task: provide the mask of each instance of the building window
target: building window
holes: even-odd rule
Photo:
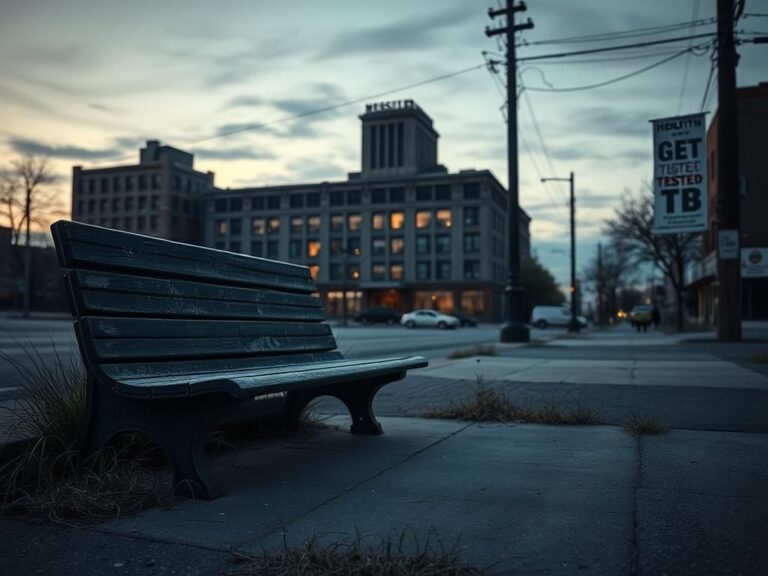
[[[181,177],[178,175],[174,175],[173,178],[173,184],[172,188],[175,190],[180,190],[181,188]]]
[[[347,193],[347,205],[361,205],[361,190],[348,190]]]
[[[330,227],[331,231],[335,232],[339,232],[343,231],[344,223],[344,216],[341,214],[332,214],[330,221]]]
[[[392,237],[390,240],[390,253],[393,255],[399,255],[403,254],[404,250],[404,237]]]
[[[438,261],[436,264],[436,278],[440,280],[449,280],[451,276],[451,261]]]
[[[431,226],[432,214],[432,210],[421,210],[416,212],[416,227],[420,229],[428,228]]]
[[[88,182],[88,190],[89,194],[94,194],[95,192],[95,181],[94,179],[90,179]]]
[[[451,218],[451,209],[441,209],[436,212],[437,227],[442,228],[451,228],[452,221]]]
[[[88,203],[88,212],[89,214],[93,214],[95,212],[96,208],[96,201],[94,200],[89,200]]]
[[[112,183],[113,192],[120,192],[122,187],[121,184],[122,183],[120,177],[114,177]]]
[[[362,216],[359,214],[349,214],[347,218],[348,222],[348,231],[359,231],[361,227],[362,221]]]
[[[266,257],[272,259],[279,259],[279,241],[271,240],[267,242],[267,253]]]
[[[344,205],[344,191],[332,191],[329,198],[331,206],[340,206]]]
[[[115,229],[119,228],[119,218],[112,218],[111,221],[111,228]]]
[[[100,189],[101,193],[105,193],[109,192],[109,182],[108,178],[101,178],[100,181]]]
[[[417,262],[416,267],[416,276],[417,280],[429,280],[431,275],[431,266],[429,261],[425,261],[423,262]]]
[[[319,240],[309,240],[307,243],[307,254],[309,258],[315,258],[319,257],[321,249],[321,244]]]
[[[316,207],[320,206],[320,193],[315,192],[313,193],[308,193],[306,196],[306,207]]]
[[[301,259],[303,256],[302,250],[303,246],[303,242],[300,240],[290,240],[289,245],[289,257],[292,259]]]
[[[416,189],[416,201],[421,202],[432,201],[432,186],[418,186]]]
[[[157,210],[159,209],[159,205],[160,197],[159,195],[152,195],[151,200],[151,209],[153,210]]]
[[[139,175],[138,179],[139,191],[143,191],[147,190],[147,179],[146,175],[141,174],[143,175]]]
[[[480,317],[485,314],[485,295],[483,291],[475,290],[462,291],[461,300],[461,310],[468,315]]]
[[[142,211],[146,210],[147,206],[147,197],[142,195],[138,197],[138,208],[141,212]]]
[[[230,212],[242,212],[243,208],[243,203],[241,197],[230,198]]]
[[[479,183],[474,182],[472,183],[465,183],[463,186],[463,196],[465,200],[469,200],[478,199],[480,196],[480,187]]]
[[[272,217],[267,219],[267,234],[278,234],[280,229],[280,218],[276,217]]]
[[[124,201],[125,203],[125,210],[128,211],[132,211],[134,208],[134,198],[132,197],[126,197]]]
[[[375,230],[383,230],[385,227],[385,213],[372,213],[372,228]]]
[[[242,220],[238,218],[239,219],[230,219],[230,235],[240,235],[242,232]]]
[[[296,235],[302,235],[304,226],[304,221],[303,217],[292,217],[290,220],[290,233]]]
[[[390,212],[390,229],[395,230],[399,230],[403,228],[404,224],[404,213],[399,211],[397,212]]]
[[[107,212],[109,206],[109,202],[108,199],[102,199],[99,203],[99,212],[102,213]]]
[[[431,250],[430,247],[430,235],[416,235],[416,254],[429,254]]]
[[[310,234],[314,234],[319,233],[320,229],[320,217],[315,215],[316,216],[309,216],[307,219],[307,232]]]
[[[257,210],[260,211],[264,209],[264,198],[260,196],[256,196],[251,198],[251,209],[255,211]]]
[[[133,219],[130,217],[125,217],[123,226],[124,230],[129,231],[132,229],[132,225]]]
[[[215,227],[217,236],[225,236],[228,231],[228,222],[225,220],[217,220]]]
[[[151,179],[152,189],[156,190],[160,189],[161,185],[161,175],[156,173],[151,175]]]
[[[468,226],[479,225],[479,207],[466,207],[463,209],[464,221],[464,225]]]
[[[304,194],[291,194],[290,197],[290,208],[294,209],[303,208],[304,206]]]
[[[446,234],[440,234],[435,237],[436,252],[440,254],[445,254],[451,252],[451,239],[450,235]]]
[[[347,278],[350,280],[356,281],[360,279],[360,268],[358,264],[351,264],[347,266]]]
[[[338,263],[331,263],[329,267],[329,281],[339,281],[343,279],[343,266]]]
[[[133,191],[134,189],[134,185],[135,179],[134,181],[134,176],[130,175],[126,177],[126,185],[125,187],[126,191]]]
[[[449,185],[439,185],[435,187],[435,200],[440,201],[451,201],[451,190]]]
[[[464,235],[464,252],[480,252],[480,233],[468,233]]]
[[[355,256],[360,256],[361,252],[361,240],[359,236],[354,236],[352,237],[348,237],[347,242],[347,254]]]
[[[120,207],[120,198],[113,198],[112,203],[112,211],[114,212],[119,211]],[[78,205],[82,206],[82,200]],[[82,212],[82,209],[79,211]]]
[[[225,199],[220,198],[215,200],[214,207],[214,212],[220,213],[223,212],[227,212],[227,206],[228,204],[227,199]]]
[[[390,279],[393,281],[401,281],[403,278],[403,264],[392,264],[390,267]]]
[[[343,255],[343,239],[339,238],[330,238],[330,254],[332,257],[339,256]]]
[[[309,266],[309,268],[311,277],[315,282],[319,278],[319,274],[320,270],[319,265],[315,264],[313,264]]]
[[[281,208],[280,203],[280,195],[271,195],[267,197],[267,208],[271,210],[278,210]]]
[[[150,229],[154,231],[156,231],[158,227],[158,217],[155,215],[151,215],[150,218]]]
[[[386,279],[386,265],[379,263],[372,264],[371,273],[372,280],[377,281],[382,281]]]
[[[471,280],[480,279],[480,262],[477,260],[464,260],[464,279]]]
[[[371,190],[371,203],[376,204],[381,204],[386,203],[387,197],[386,193],[386,189],[379,188]]]
[[[259,257],[263,255],[263,241],[251,241],[251,255]]]
[[[252,235],[257,236],[263,236],[265,233],[265,220],[262,218],[252,218]]]
[[[401,187],[389,188],[389,201],[392,203],[405,203],[405,189]]]
[[[386,254],[386,240],[383,238],[372,238],[372,253],[375,255],[381,255]]]
[[[179,201],[180,197],[177,195],[172,195],[171,198],[171,209],[175,211],[178,210],[179,206]]]

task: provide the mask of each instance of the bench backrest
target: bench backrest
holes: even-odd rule
[[[164,373],[162,367],[192,362],[204,372],[206,361],[216,366],[234,368],[260,360],[266,364],[307,359],[314,360],[340,358],[332,332],[324,320],[322,304],[314,294],[316,287],[307,267],[175,242],[70,221],[58,221],[51,227],[61,266],[70,270],[66,277],[70,299],[84,361],[90,364],[121,365],[119,372],[133,372],[127,364],[141,366],[144,373]]]

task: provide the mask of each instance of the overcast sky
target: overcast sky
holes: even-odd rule
[[[49,155],[60,179],[61,194],[69,198],[71,165],[92,167],[136,161],[142,142],[153,138],[196,153],[196,169],[214,171],[219,187],[342,179],[360,168],[360,104],[215,139],[221,133],[376,94],[481,64],[483,50],[500,51],[495,40],[486,38],[487,8],[497,0],[388,0],[290,0],[162,0],[3,0],[0,22],[0,146],[3,158],[29,152]],[[611,214],[625,189],[639,190],[652,175],[650,119],[699,111],[710,67],[708,54],[680,57],[640,75],[602,88],[571,92],[538,92],[533,88],[569,88],[598,83],[644,68],[686,47],[686,43],[626,53],[634,59],[612,60],[617,54],[576,57],[534,67],[521,63],[523,85],[532,88],[520,98],[520,200],[532,217],[533,248],[563,286],[568,284],[566,184],[540,184],[540,175],[566,177],[571,170],[577,174],[579,269],[593,256],[603,218]],[[488,70],[481,69],[370,101],[413,98],[431,115],[440,134],[439,160],[453,172],[465,168],[490,169],[506,184],[505,124],[500,111],[503,99]],[[524,32],[520,57],[660,38],[641,37],[587,44],[532,44],[572,36],[622,31],[690,21],[698,4],[698,18],[713,17],[716,0],[529,0],[526,16],[534,19],[535,29]],[[740,48],[739,86],[753,85],[766,80],[766,46],[746,44]],[[740,21],[740,30],[768,30],[768,19],[751,16]],[[767,12],[765,0],[747,0],[746,13]],[[531,108],[550,157],[545,157],[532,121]],[[715,31],[711,25],[694,28],[696,34]],[[666,36],[687,36],[688,28]],[[716,97],[706,109],[716,110]]]

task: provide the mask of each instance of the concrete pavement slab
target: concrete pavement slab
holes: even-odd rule
[[[639,574],[728,574],[761,575],[768,574],[768,442],[766,435],[685,431],[673,431],[666,434],[642,439],[642,462],[638,496],[638,528]]]

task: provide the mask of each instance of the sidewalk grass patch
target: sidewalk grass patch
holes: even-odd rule
[[[484,570],[470,565],[459,558],[461,550],[457,545],[447,549],[433,539],[428,539],[426,543],[413,545],[410,541],[416,538],[404,538],[405,531],[398,538],[381,540],[371,544],[359,535],[350,544],[336,543],[322,547],[316,538],[309,538],[302,546],[290,547],[284,542],[282,550],[276,553],[265,552],[260,555],[236,555],[235,560],[241,565],[224,573],[231,576],[257,575],[262,576],[292,576],[298,574],[306,576],[354,576],[358,575],[375,576],[468,576],[484,574]]]
[[[485,384],[482,378],[478,376],[477,383],[470,391],[468,396],[460,400],[453,400],[443,407],[432,408],[422,415],[427,418],[463,420],[467,421],[507,423],[514,422],[556,424],[587,425],[599,423],[597,412],[577,401],[574,406],[564,407],[552,401],[539,406],[522,406],[512,401],[502,391]]]
[[[447,357],[449,359],[459,359],[477,356],[496,356],[497,352],[496,347],[492,344],[477,344],[472,346],[456,350],[450,353]]]
[[[632,413],[627,421],[623,424],[623,429],[628,433],[636,436],[660,434],[667,429],[658,417],[650,415],[644,415]]]

